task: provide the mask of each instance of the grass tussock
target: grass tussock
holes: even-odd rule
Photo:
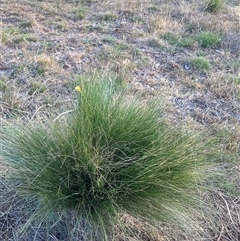
[[[212,12],[216,12],[220,10],[223,4],[223,1],[221,0],[212,0],[208,1],[206,8],[207,11]]]
[[[220,37],[216,34],[212,32],[206,31],[207,32],[203,32],[199,34],[198,38],[198,42],[200,45],[201,46],[205,48],[210,47],[217,47],[221,42],[221,41]]]
[[[191,230],[191,220],[189,216],[189,210],[198,207],[194,197],[197,193],[197,184],[204,174],[204,170],[209,164],[209,158],[207,146],[199,135],[190,133],[167,125],[159,115],[158,103],[153,101],[146,103],[132,97],[126,90],[122,91],[115,81],[110,78],[105,78],[95,81],[87,81],[80,78],[77,90],[78,104],[74,112],[67,119],[46,124],[34,122],[30,123],[26,126],[5,126],[2,131],[3,138],[2,149],[4,160],[12,167],[11,176],[12,187],[29,204],[24,206],[31,209],[28,223],[22,228],[21,236],[34,224],[38,227],[52,227],[59,223],[67,225],[71,215],[76,221],[75,230],[84,230],[80,240],[106,240],[114,235],[113,230],[118,218],[118,214],[125,213],[155,223],[159,221],[181,223]],[[72,232],[67,235],[67,240],[76,240]]]

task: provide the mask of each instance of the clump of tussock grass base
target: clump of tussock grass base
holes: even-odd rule
[[[221,0],[212,0],[208,1],[206,8],[207,11],[212,12],[216,12],[220,10],[223,4],[223,1]]]
[[[207,145],[199,135],[184,131],[167,125],[160,116],[158,103],[154,101],[144,103],[121,90],[111,78],[102,78],[99,80],[81,81],[78,96],[78,105],[72,114],[66,121],[45,123],[33,122],[26,126],[21,125],[11,126],[6,125],[2,130],[2,147],[3,160],[12,167],[11,176],[11,189],[16,191],[18,195],[30,204],[25,206],[26,213],[30,213],[27,223],[23,225],[17,235],[21,238],[34,227],[37,232],[43,230],[48,234],[48,239],[57,233],[51,234],[53,228],[60,224],[66,240],[114,240],[114,227],[118,222],[119,214],[125,213],[149,222],[155,224],[161,221],[167,223],[175,222],[192,231],[194,220],[189,216],[190,210],[198,208],[197,195],[197,184],[204,174],[204,170],[209,164]],[[81,238],[76,236],[76,231],[81,230]],[[118,224],[123,228],[125,224]]]

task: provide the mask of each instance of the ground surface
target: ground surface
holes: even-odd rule
[[[225,154],[216,166],[216,170],[222,174],[209,184],[216,185],[216,192],[203,194],[203,199],[210,203],[216,210],[214,220],[203,220],[206,236],[198,239],[202,240],[231,241],[240,239],[240,156],[240,2],[232,0],[226,2],[220,11],[213,13],[205,12],[206,4],[202,2],[182,0],[176,1],[153,0],[145,1],[130,0],[110,1],[97,1],[85,0],[81,1],[67,0],[48,1],[44,0],[1,0],[0,5],[0,113],[2,120],[10,119],[15,120],[19,118],[28,121],[32,119],[56,118],[62,113],[73,108],[75,96],[74,89],[74,81],[79,74],[89,74],[93,71],[108,71],[133,87],[135,91],[149,98],[153,95],[162,96],[165,112],[171,124],[184,123],[187,128],[209,128],[213,134],[221,139],[220,148]],[[189,240],[178,232],[162,227],[160,231],[163,240]],[[219,38],[215,43],[204,46],[202,34],[212,32]]]

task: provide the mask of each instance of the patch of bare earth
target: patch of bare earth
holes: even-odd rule
[[[123,216],[129,224],[130,236],[125,238],[119,229],[119,240],[204,240],[227,241],[240,240],[240,156],[240,12],[240,7],[238,1],[231,1],[215,14],[204,11],[206,4],[202,2],[181,0],[177,1],[152,0],[148,1],[133,0],[109,1],[87,0],[83,1],[65,0],[60,1],[32,0],[1,0],[0,6],[0,116],[3,121],[7,119],[28,121],[33,119],[56,118],[64,111],[72,109],[74,105],[74,80],[76,75],[89,74],[94,71],[110,72],[133,86],[135,90],[149,98],[153,95],[161,96],[165,104],[165,111],[170,123],[184,122],[187,128],[209,128],[213,135],[219,137],[219,148],[224,154],[211,172],[221,173],[209,181],[209,185],[212,189],[201,194],[202,200],[208,204],[209,210],[205,210],[212,215],[197,216],[201,221],[204,235],[189,237],[180,231],[161,225],[158,230],[153,230],[142,222],[131,217]],[[220,43],[212,47],[202,47],[197,37],[204,31],[214,32],[220,36]],[[13,225],[6,215],[7,207],[0,205],[0,228],[9,229],[1,225]],[[207,70],[193,64],[192,59],[203,56],[209,65]],[[6,169],[0,166],[2,178],[6,173]]]

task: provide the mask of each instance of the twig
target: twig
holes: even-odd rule
[[[44,107],[49,106],[47,105],[43,105],[39,107],[35,112],[26,125],[27,126],[28,126],[30,122],[36,115],[39,111],[40,110]]]
[[[224,230],[224,226],[222,225],[221,231],[217,240],[218,241],[220,241],[221,238]]]
[[[224,201],[226,205],[226,207],[228,211],[229,216],[232,223],[234,226],[234,222],[232,218],[231,211],[230,212],[229,206],[227,202],[221,194],[219,194],[220,196]]]
[[[53,121],[56,121],[58,119],[63,115],[73,112],[75,110],[70,110],[59,114]]]

